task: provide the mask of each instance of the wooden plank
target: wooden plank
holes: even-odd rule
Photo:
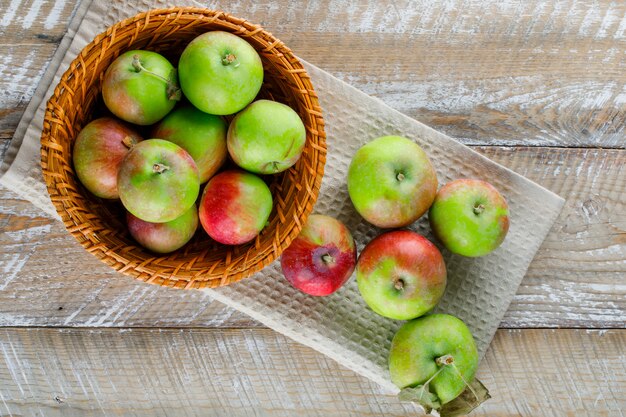
[[[0,122],[0,140],[11,136],[26,106],[30,100],[53,54],[65,33],[77,0],[61,0],[52,2],[37,0],[7,0],[0,9],[0,47],[3,51],[0,55]]]
[[[262,5],[250,0],[241,0],[225,5],[219,2],[208,2],[206,7],[225,8],[232,13],[262,24],[288,44],[297,54],[405,113],[468,144],[542,146],[611,147],[623,149],[626,115],[626,3],[606,0],[594,1],[565,0],[556,2],[501,0],[397,1],[392,4],[372,0],[345,4],[334,0],[314,0],[303,7],[298,2],[274,1]],[[21,17],[24,13],[11,14],[10,6],[0,20],[9,22],[9,26],[0,29],[9,47],[20,51],[3,55],[3,59],[12,61],[0,69],[0,91],[12,91],[8,99],[0,95],[0,136],[14,128],[65,26],[74,2],[70,1],[40,5],[41,1],[24,1],[21,10],[39,10],[34,18]],[[51,15],[56,23],[49,34],[46,25]],[[37,49],[30,61],[28,54]]]
[[[268,329],[245,330],[45,329],[0,329],[0,411],[9,415],[82,416],[195,416],[199,415],[258,416],[383,416],[416,415],[408,406],[400,403],[392,396],[384,395],[376,385],[324,356]],[[548,416],[581,415],[621,416],[626,404],[625,330],[597,331],[571,330],[500,330],[477,374],[489,388],[493,397],[472,415],[481,416]]]
[[[566,205],[532,264],[502,323],[502,327],[585,327],[606,328],[626,326],[626,196],[626,151],[598,149],[564,149],[483,147],[478,149],[487,156],[508,166],[567,198]],[[43,217],[40,211],[6,191],[0,191],[0,325],[63,326],[206,326],[246,327],[259,325],[245,316],[212,301],[202,293],[182,291],[149,286],[113,272],[82,249],[65,231],[63,226]]]

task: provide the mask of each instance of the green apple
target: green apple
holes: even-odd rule
[[[227,124],[221,117],[205,113],[191,106],[177,108],[166,116],[156,127],[153,131],[152,137],[167,140],[180,146],[192,156],[198,168],[200,176],[200,182],[204,183],[215,174],[225,161],[227,156],[226,136],[227,130]]]
[[[371,241],[363,250],[358,259],[356,273],[358,288],[363,298],[372,310],[383,316],[399,320],[406,320],[418,317],[431,310],[439,301],[445,290],[447,277],[445,264],[441,254],[435,245],[417,233],[405,229],[382,234]]]
[[[487,182],[474,179],[459,179],[449,183],[440,189],[429,212],[429,220],[434,234],[451,252],[469,257],[476,257],[485,255],[496,249],[504,240],[509,228],[509,211],[506,201],[496,188]]]
[[[112,64],[106,70],[103,81],[102,92],[104,103],[113,114],[125,121],[139,125],[150,125],[160,120],[173,109],[180,97],[180,92],[175,69],[169,61],[158,53],[144,50],[133,50],[124,53],[114,60]]]
[[[118,189],[120,198],[124,207],[135,216],[144,221],[155,223],[162,223],[171,221],[181,216],[193,206],[198,196],[200,187],[198,170],[192,157],[182,148],[171,142],[159,139],[148,139],[134,145],[122,161],[118,174]]]
[[[180,83],[184,94],[193,105],[204,112],[217,115],[227,115],[236,113],[252,102],[260,90],[263,80],[263,66],[260,56],[250,44],[240,37],[230,33],[219,31],[213,31],[202,34],[191,41],[181,55],[178,68]]]
[[[353,204],[358,213],[366,220],[376,226],[386,228],[404,227],[414,222],[427,211],[435,197],[437,189],[437,180],[436,173],[424,151],[414,142],[406,138],[397,136],[385,136],[374,140],[360,148],[355,154],[351,162],[348,173],[348,191]]]
[[[300,157],[304,148],[306,139],[306,131],[303,123],[298,114],[290,107],[278,102],[267,100],[258,100],[249,105],[234,118],[228,130],[227,144],[230,155],[235,163],[246,170],[259,174],[272,174],[282,172],[295,164]]]
[[[458,397],[473,380],[478,364],[478,354],[472,334],[463,321],[453,316],[445,314],[432,314],[405,323],[397,332],[392,341],[389,358],[389,369],[392,382],[400,388],[417,387],[422,399],[431,394],[437,396],[430,401],[443,405]]]

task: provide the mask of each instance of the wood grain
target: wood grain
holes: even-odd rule
[[[202,2],[208,8],[220,8],[263,25],[284,41],[300,56],[407,114],[468,144],[623,148],[626,114],[626,3],[606,0],[592,1],[561,0],[556,2],[507,0],[486,2],[479,0],[452,0],[443,2],[399,0],[394,2],[317,0],[304,4],[285,0],[260,2],[240,0],[226,4],[216,1]],[[41,4],[34,18],[26,19],[21,12],[8,17],[8,10],[0,20],[9,24],[1,27],[3,40],[12,52],[2,56],[0,63],[0,91],[10,91],[7,97],[0,96],[0,138],[13,130],[67,23],[75,1]],[[38,1],[24,2],[20,10],[33,10]],[[49,30],[45,23],[51,21],[56,22]]]
[[[395,397],[383,394],[376,384],[342,367],[332,360],[277,333],[265,329],[247,330],[39,329],[0,329],[0,413],[29,416],[185,416],[312,416],[402,416],[416,415],[409,406],[398,402]],[[500,330],[479,369],[478,376],[489,388],[493,397],[471,415],[480,416],[560,416],[589,415],[598,410],[597,416],[621,416],[626,406],[626,367],[625,363],[626,331],[540,330]]]
[[[480,152],[567,198],[565,207],[531,265],[501,325],[505,327],[582,327],[601,328],[626,327],[626,192],[626,150],[522,148],[480,147]],[[62,225],[42,217],[42,212],[6,191],[1,191],[0,198],[3,206],[0,210],[0,271],[5,271],[0,277],[0,325],[101,326],[201,326],[249,327],[257,323],[198,292],[186,292],[146,285],[113,272],[86,252],[66,232]]]

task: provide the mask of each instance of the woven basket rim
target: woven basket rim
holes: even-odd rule
[[[48,193],[67,230],[89,252],[116,270],[144,281],[161,285],[187,289],[220,286],[236,282],[257,272],[274,261],[298,234],[312,210],[320,190],[326,157],[326,139],[322,114],[318,99],[309,77],[301,63],[289,48],[262,27],[222,11],[196,7],[172,7],[145,11],[116,23],[97,35],[81,51],[63,74],[47,102],[41,139],[41,166]],[[70,112],[63,107],[63,99],[86,93],[70,87],[73,77],[87,79],[90,66],[104,56],[107,48],[114,48],[117,33],[129,29],[134,29],[134,35],[130,40],[129,44],[152,23],[162,21],[155,32],[174,24],[189,16],[207,25],[216,23],[228,25],[232,32],[245,39],[267,42],[267,47],[258,51],[264,60],[268,56],[276,56],[285,67],[285,71],[298,83],[298,99],[304,102],[310,123],[304,120],[307,131],[307,147],[311,146],[313,166],[301,169],[316,173],[304,184],[295,184],[296,194],[305,188],[304,206],[298,206],[298,202],[289,202],[301,213],[295,213],[285,235],[280,235],[281,226],[287,221],[274,202],[279,218],[275,227],[275,239],[279,241],[261,251],[256,240],[255,249],[262,255],[260,261],[247,266],[249,248],[243,261],[244,272],[239,271],[237,264],[231,264],[233,254],[240,257],[235,250],[227,249],[223,270],[219,278],[203,279],[202,271],[209,275],[219,268],[217,263],[211,268],[196,272],[198,261],[179,261],[185,257],[185,252],[163,257],[154,254],[141,262],[137,261],[127,262],[126,256],[138,247],[107,246],[105,234],[92,233],[79,217],[84,216],[93,221],[98,220],[73,200],[72,193],[80,193],[71,185],[63,181],[66,176],[76,178],[70,161],[59,168],[54,162],[64,154],[64,143],[53,135],[52,130],[65,132],[71,143],[75,138],[71,133]],[[94,71],[91,75],[90,84],[100,75]],[[118,54],[124,51],[124,47],[113,50]],[[185,30],[193,25],[188,24],[177,30]],[[159,263],[162,257],[172,262]],[[72,114],[83,112],[81,107]],[[156,270],[152,267],[154,263],[158,264]],[[171,29],[164,37],[175,31]]]

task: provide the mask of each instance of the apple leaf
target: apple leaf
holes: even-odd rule
[[[487,389],[478,379],[474,379],[469,385],[458,397],[442,406],[437,395],[429,391],[428,385],[419,385],[415,387],[404,388],[398,395],[399,401],[409,401],[419,403],[424,409],[427,414],[436,409],[441,417],[455,417],[468,414],[469,413],[491,397]]]
[[[441,417],[454,417],[468,414],[482,403],[491,398],[488,390],[482,383],[482,382],[475,378],[470,382],[468,387],[455,399],[443,405],[439,411]]]
[[[166,93],[169,100],[180,101],[182,97],[182,93],[181,89],[178,85],[177,80],[177,73],[176,69],[172,69],[169,75],[167,83]]]
[[[409,401],[418,403],[424,408],[426,413],[430,413],[434,409],[439,410],[441,406],[438,396],[429,390],[429,384],[424,385],[419,385],[415,387],[410,387],[402,389],[398,395],[399,401]]]

